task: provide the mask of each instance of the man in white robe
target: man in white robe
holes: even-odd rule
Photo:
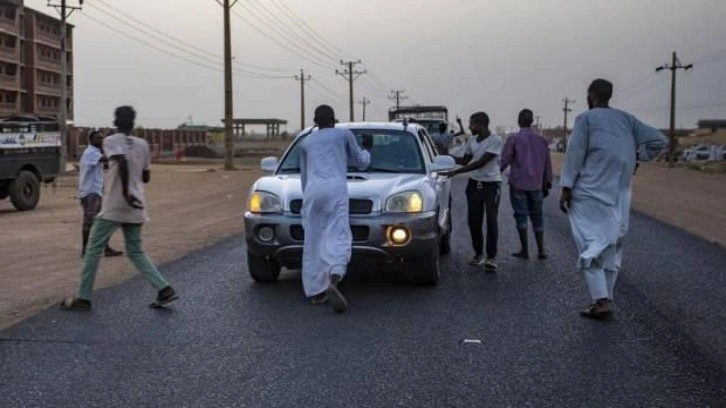
[[[362,171],[370,165],[369,151],[372,146],[372,137],[366,135],[363,139],[363,150],[358,144],[355,136],[350,130],[337,128],[333,109],[326,105],[322,105],[315,110],[315,122],[319,129],[311,133],[301,142],[300,163],[303,198],[302,216],[305,235],[303,254],[303,285],[306,296],[311,297],[313,304],[321,304],[329,301],[336,312],[344,312],[347,308],[347,302],[337,286],[345,275],[352,251],[352,236],[349,221],[349,200],[347,178],[349,164]]]
[[[666,146],[665,136],[658,130],[642,123],[632,115],[608,106],[613,90],[612,83],[599,78],[590,85],[587,98],[590,110],[578,116],[569,140],[560,179],[562,194],[560,202],[562,211],[568,214],[573,233],[579,252],[578,267],[583,272],[593,301],[592,305],[581,312],[581,316],[599,319],[608,319],[612,317],[612,304],[614,286],[622,263],[623,240],[627,232],[632,192],[631,183],[637,160],[646,161],[654,159]]]

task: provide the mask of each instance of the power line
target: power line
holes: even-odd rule
[[[287,24],[261,4],[254,1],[248,1],[242,4],[254,7],[260,14],[265,16],[274,26],[277,23],[282,31],[286,33],[291,39],[298,41],[298,43],[303,44],[323,57],[328,58],[334,61],[338,58],[332,54],[331,54],[311,43],[290,29]]]
[[[396,109],[400,109],[400,101],[403,100],[408,99],[408,96],[402,96],[403,93],[405,93],[405,90],[394,90],[390,91],[392,95],[388,97],[391,100],[395,100],[396,102]]]
[[[350,122],[354,122],[354,93],[353,82],[362,75],[366,74],[367,70],[360,71],[354,70],[354,66],[359,64],[362,62],[360,60],[356,61],[342,61],[341,59],[340,64],[348,67],[341,71],[336,70],[336,75],[339,75],[343,77],[347,77],[349,84],[349,94],[350,116]]]
[[[310,38],[318,38],[320,41],[320,43],[324,43],[329,45],[333,50],[345,55],[349,57],[354,57],[354,56],[346,52],[322,36],[318,33],[309,25],[305,21],[305,20],[299,17],[286,5],[282,2],[278,0],[273,0],[271,3],[289,17],[290,19],[299,23],[298,27],[311,34]]]
[[[214,65],[209,65],[206,63],[195,60],[183,55],[176,54],[164,48],[155,45],[131,35],[119,29],[93,17],[87,13],[83,13],[82,16],[101,26],[138,43],[152,49],[175,58],[206,69],[217,71],[223,71],[222,67]],[[265,77],[249,75],[241,73],[236,73],[236,75],[256,79],[277,79],[290,78],[290,76],[270,77]]]
[[[682,65],[677,56],[677,52],[673,52],[671,65],[667,64],[657,67],[655,71],[659,72],[663,70],[671,70],[671,98],[670,121],[670,132],[669,155],[669,167],[674,167],[675,163],[676,150],[675,119],[676,89],[676,76],[677,70],[682,69],[686,71],[692,69],[693,65],[694,64]]]
[[[267,28],[266,32],[262,30],[257,30],[259,31],[269,38],[272,38],[268,35],[273,33],[279,38],[293,46],[301,49],[301,51],[313,58],[320,58],[315,51],[315,49],[310,47],[309,45],[297,38],[297,36],[288,34],[277,27],[274,21],[272,22],[268,21],[269,17],[263,19],[247,6],[247,3],[243,3],[243,7],[248,12],[250,17],[254,18],[257,22],[263,25]],[[248,24],[253,25],[250,21],[244,18],[238,13],[233,13],[238,17],[244,19]],[[332,59],[328,56],[322,53],[322,57],[327,60]]]
[[[212,52],[206,49],[190,43],[178,37],[169,34],[143,21],[138,19],[127,13],[107,3],[103,0],[94,0],[94,2],[88,4],[100,11],[104,11],[93,5],[93,3],[98,3],[106,7],[116,13],[115,15],[108,14],[115,19],[119,19],[118,14],[128,19],[149,29],[154,31],[167,38],[182,44],[187,47],[216,59],[223,60],[223,56]],[[253,69],[263,70],[277,72],[289,72],[292,70],[287,69],[266,67],[237,61],[233,61],[233,64],[244,66]],[[132,26],[136,30],[140,29],[136,26]]]
[[[234,16],[243,21],[249,26],[266,38],[279,46],[305,60],[313,64],[328,70],[336,69],[331,65],[326,65],[318,61],[310,56],[303,53],[287,45],[276,38],[271,36],[248,19],[237,12],[233,9],[231,11]]]
[[[338,99],[343,99],[344,97],[343,95],[336,92],[332,90],[328,87],[323,84],[323,83],[319,82],[316,78],[312,78],[311,81],[326,92],[331,96]]]

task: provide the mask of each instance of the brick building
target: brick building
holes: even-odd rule
[[[65,83],[68,88],[68,119],[73,120],[73,56],[72,25],[67,25],[67,45],[68,75],[64,81],[61,77],[60,20],[24,6],[23,0],[0,0],[0,117],[22,114],[32,114],[40,116],[57,116],[60,110],[61,96],[61,86]]]

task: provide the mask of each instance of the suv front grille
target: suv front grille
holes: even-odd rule
[[[369,226],[351,226],[352,237],[354,242],[358,242],[367,241],[369,234]],[[290,228],[290,234],[293,239],[297,241],[304,241],[304,230],[301,225],[292,225]]]
[[[369,214],[372,212],[373,202],[367,199],[350,199],[349,204],[349,213],[358,215],[363,214]],[[303,204],[302,199],[295,199],[290,201],[290,211],[294,214],[300,214],[302,209]]]

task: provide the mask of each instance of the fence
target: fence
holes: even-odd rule
[[[134,136],[145,139],[149,144],[153,159],[167,158],[172,157],[181,152],[188,147],[193,146],[207,146],[210,142],[210,136],[207,131],[195,130],[184,130],[174,129],[170,130],[160,129],[139,129],[134,131]],[[68,156],[69,160],[78,160],[87,146],[89,133],[95,130],[99,130],[105,135],[112,135],[116,130],[109,128],[104,128],[100,129],[81,127],[69,128],[68,141]]]

